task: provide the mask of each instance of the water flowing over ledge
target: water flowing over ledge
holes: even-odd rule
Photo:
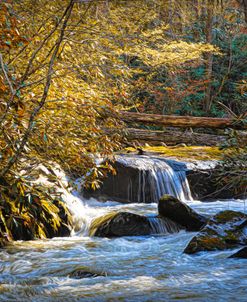
[[[165,194],[171,195],[183,201],[193,200],[190,190],[186,175],[186,165],[182,163],[155,157],[131,155],[118,155],[114,166],[117,172],[117,175],[109,175],[107,179],[104,180],[100,189],[95,191],[90,190],[83,193],[85,197],[94,197],[101,200],[114,200],[125,203],[157,203],[160,197]]]
[[[166,235],[176,233],[180,231],[181,229],[178,225],[178,224],[167,218],[166,219],[162,218],[154,217],[148,217],[148,219],[152,229],[152,233],[155,234]]]
[[[189,185],[186,177],[186,173],[182,165],[180,170],[175,170],[169,162],[163,159],[144,156],[140,157],[123,156],[119,156],[117,161],[124,164],[125,166],[130,167],[136,168],[139,170],[138,195],[138,202],[146,203],[145,196],[146,186],[148,186],[151,193],[152,201],[157,203],[159,199],[162,195],[167,194],[171,195],[177,198],[182,201],[192,200]],[[131,179],[128,188],[128,197],[133,193],[133,189]]]

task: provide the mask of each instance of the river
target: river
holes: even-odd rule
[[[85,227],[79,232],[75,233],[72,237],[22,242],[22,241],[15,242],[0,251],[0,301],[71,301],[211,301],[247,301],[247,274],[246,259],[227,259],[235,250],[216,252],[204,252],[197,255],[187,255],[182,252],[195,233],[181,232],[164,236],[160,235],[133,237],[125,237],[112,239],[91,237],[87,237],[87,228]],[[82,202],[82,213],[89,219],[112,210],[127,210],[141,214],[153,214],[157,212],[157,204],[133,204],[125,205],[112,202],[102,203],[92,200]],[[246,212],[244,201],[236,200],[209,202],[191,201],[187,203],[199,212],[206,214],[212,214],[225,209],[239,210]],[[93,278],[74,279],[68,276],[72,271],[79,268],[104,275]]]

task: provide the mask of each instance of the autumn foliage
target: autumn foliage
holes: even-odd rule
[[[112,167],[108,163],[98,168],[95,162],[95,155],[109,159],[113,159],[113,152],[121,147],[123,136],[121,130],[123,126],[118,112],[123,109],[147,112],[194,114],[203,108],[209,85],[214,88],[213,72],[207,72],[207,63],[212,56],[217,60],[225,56],[224,49],[207,38],[197,23],[207,24],[207,17],[202,14],[212,7],[206,7],[199,1],[140,1],[89,1],[61,0],[51,1],[43,0],[33,1],[29,0],[13,1],[9,0],[0,2],[0,178],[3,183],[9,183],[11,187],[28,187],[29,179],[28,173],[20,175],[28,162],[34,162],[47,164],[58,163],[72,177],[87,175],[87,185],[97,189],[100,180]],[[238,79],[236,86],[241,96],[245,91],[245,79]],[[222,92],[229,77],[228,73],[222,80],[217,91]],[[19,190],[13,200],[18,200],[17,196],[22,195],[25,200],[26,192]],[[4,194],[1,199],[9,204],[9,195]],[[210,93],[210,111],[214,103]],[[105,128],[114,130],[106,133]]]

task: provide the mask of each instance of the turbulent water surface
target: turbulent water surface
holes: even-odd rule
[[[247,301],[247,273],[246,260],[228,258],[234,251],[202,253],[192,256],[183,254],[183,249],[195,233],[182,232],[165,236],[127,237],[112,239],[87,237],[86,227],[82,231],[69,238],[55,238],[51,240],[41,240],[25,242],[16,242],[0,251],[0,301],[218,301]],[[115,203],[107,203],[103,205],[92,200],[93,207],[83,205],[81,211],[87,212],[86,220],[114,209],[121,210],[128,210],[138,213],[152,214],[156,212],[156,204],[144,204],[122,205]],[[245,205],[243,201],[234,201],[222,202],[218,201],[209,203],[191,202],[191,206],[201,213],[212,214],[224,209],[231,209],[245,211]],[[67,276],[77,268],[106,275],[93,278],[74,279]]]

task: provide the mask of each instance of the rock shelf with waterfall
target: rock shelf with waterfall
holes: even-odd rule
[[[80,178],[76,181],[74,187],[69,186],[71,182],[63,171],[57,166],[53,172],[60,179],[56,188],[48,179],[49,171],[44,169],[38,181],[53,189],[62,196],[63,200],[70,210],[73,218],[73,230],[70,237],[31,241],[19,241],[11,243],[1,250],[0,301],[14,301],[18,295],[18,301],[64,301],[68,298],[72,301],[146,301],[146,298],[157,301],[174,301],[178,299],[185,301],[221,301],[227,292],[228,298],[224,301],[230,301],[246,292],[247,272],[245,266],[245,261],[242,250],[236,256],[229,258],[246,244],[247,225],[245,200],[233,200],[202,202],[192,198],[189,182],[186,175],[192,168],[184,163],[147,156],[118,156],[116,163],[119,175],[106,181],[112,182],[112,188],[109,192],[109,182],[100,197],[99,192],[82,194]],[[239,230],[238,237],[233,237],[235,228]],[[112,198],[106,199],[108,193]],[[196,257],[189,254],[197,253]]]
[[[95,191],[90,190],[83,193],[87,197],[91,196],[103,200],[116,200],[125,203],[148,203],[157,202],[162,195],[169,194],[174,196],[183,201],[192,200],[192,198],[186,174],[187,167],[184,163],[153,157],[145,156],[124,155],[120,156],[117,156],[114,166],[118,174],[114,175],[110,175],[104,180],[100,189]]]

